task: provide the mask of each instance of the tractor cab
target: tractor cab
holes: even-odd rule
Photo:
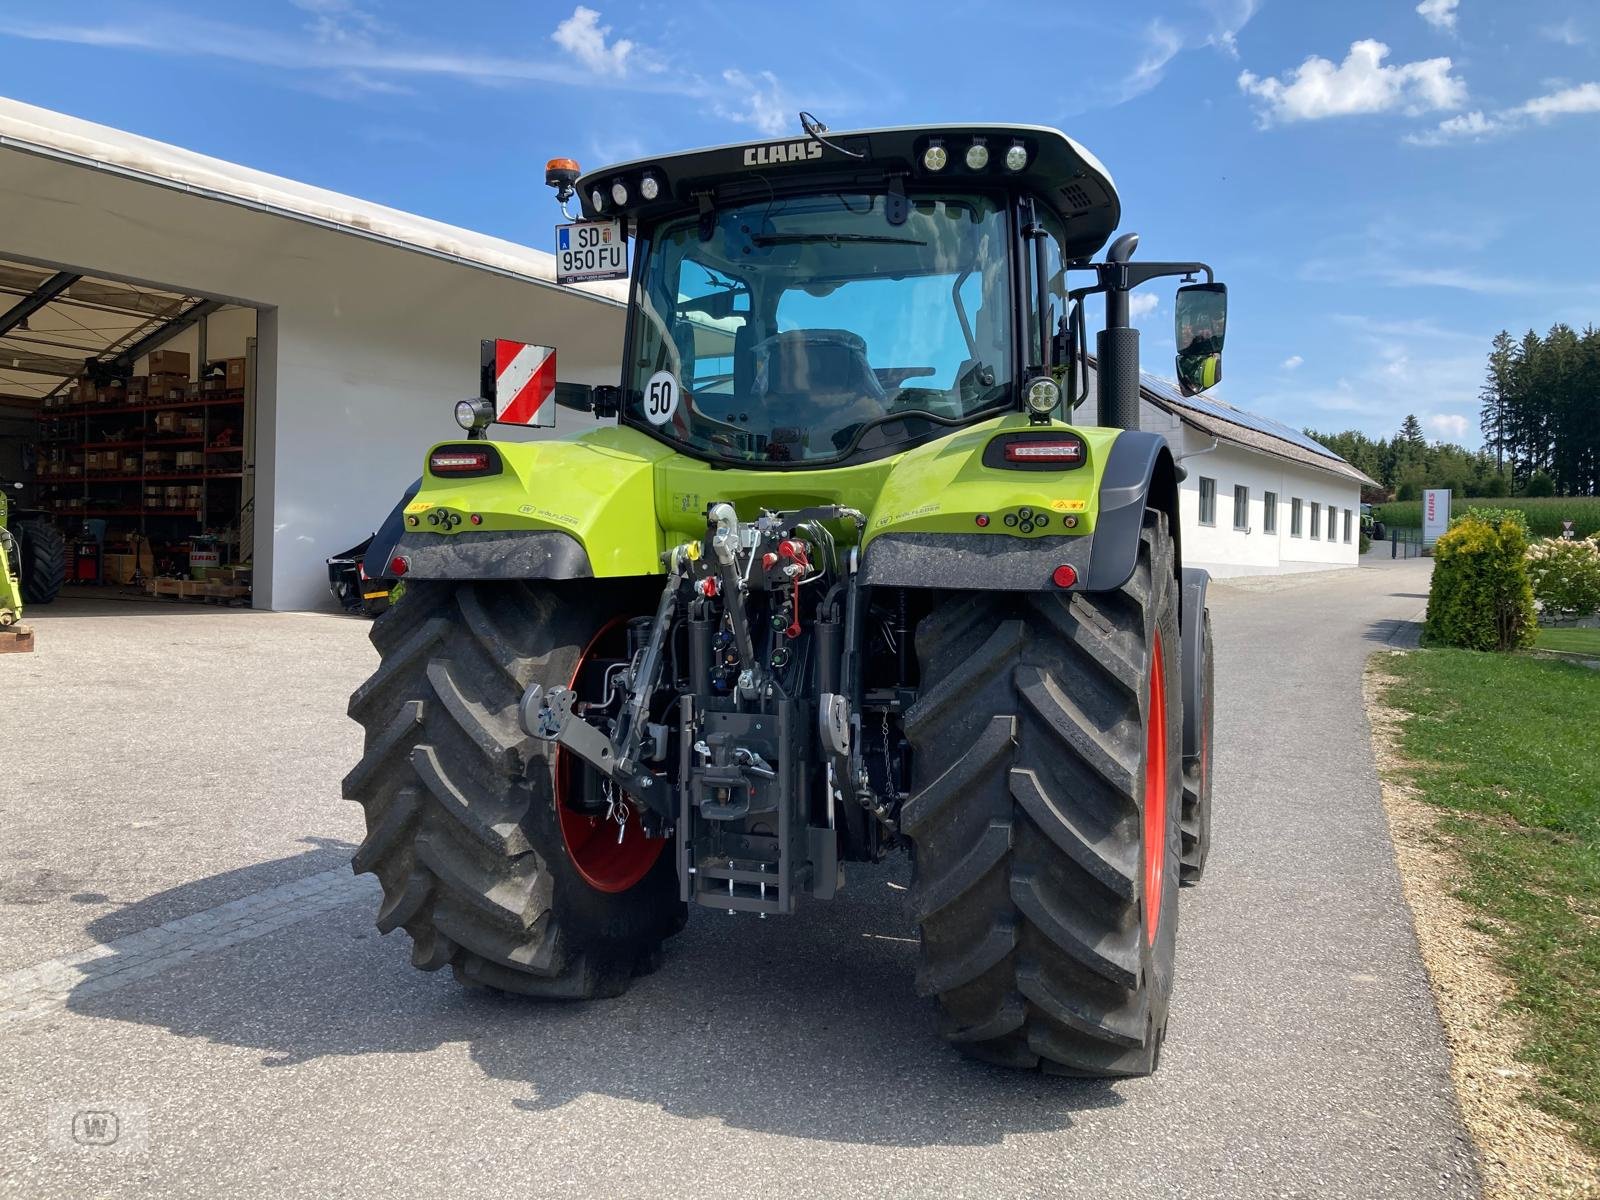
[[[1070,412],[1085,399],[1084,346],[1080,301],[1091,292],[1108,293],[1108,325],[1126,330],[1128,289],[1155,275],[1206,272],[1208,283],[1180,294],[1180,335],[1194,352],[1177,367],[1185,391],[1203,390],[1219,378],[1225,292],[1202,264],[1128,264],[1136,238],[1119,241],[1112,265],[1091,263],[1120,220],[1120,200],[1108,172],[1093,155],[1059,131],[1039,126],[954,125],[897,128],[833,135],[807,118],[804,138],[699,150],[625,163],[582,175],[571,160],[552,160],[546,175],[564,205],[576,196],[584,219],[559,233],[560,258],[587,279],[621,270],[623,244],[634,242],[633,295],[620,391],[601,400],[627,424],[694,458],[756,468],[870,462],[1009,411],[1028,411],[1041,423]],[[1100,353],[1115,392],[1120,365],[1132,364],[1136,389],[1137,353],[1124,339]],[[1070,271],[1099,273],[1095,286],[1069,290]],[[593,408],[593,397],[569,393],[563,399]],[[1125,410],[1099,423],[1128,426]],[[1197,323],[1191,312],[1203,300],[1206,317]]]

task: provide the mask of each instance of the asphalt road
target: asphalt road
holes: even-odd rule
[[[375,935],[375,888],[343,866],[360,834],[359,810],[338,798],[338,779],[359,750],[343,699],[373,664],[362,623],[339,618],[79,603],[37,616],[38,652],[0,660],[0,1130],[0,1194],[33,1197],[491,1192],[524,1195],[1367,1197],[1476,1195],[1478,1182],[1450,1089],[1446,1051],[1396,877],[1359,698],[1362,661],[1422,610],[1428,565],[1414,562],[1323,575],[1213,585],[1218,667],[1216,846],[1204,885],[1182,893],[1178,981],[1163,1067],[1154,1079],[1109,1084],[1019,1075],[970,1063],[943,1046],[912,986],[914,934],[903,908],[904,868],[852,869],[842,898],[769,922],[697,911],[660,970],[616,1002],[546,1007],[472,993],[409,967],[404,937]]]

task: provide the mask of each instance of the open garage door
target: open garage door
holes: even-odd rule
[[[250,603],[254,541],[255,378],[258,311],[194,294],[145,287],[76,267],[47,267],[7,257],[0,246],[0,479],[12,485],[10,525],[22,546],[24,599],[32,605],[53,603],[59,596]]]

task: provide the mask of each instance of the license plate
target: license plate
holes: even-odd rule
[[[626,278],[628,273],[626,243],[620,220],[573,223],[556,227],[557,282],[561,284],[582,281]]]

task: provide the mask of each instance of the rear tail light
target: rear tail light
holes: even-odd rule
[[[405,575],[409,569],[409,559],[404,556],[395,555],[389,562],[389,574],[397,578]]]
[[[1057,567],[1052,574],[1052,581],[1058,588],[1067,589],[1072,587],[1078,582],[1078,575],[1075,569],[1070,565],[1063,564]]]
[[[459,452],[450,452],[436,452],[430,456],[429,467],[431,473],[452,473],[485,470],[489,464],[489,455],[484,451],[469,451]]]
[[[498,452],[491,446],[469,445],[448,445],[437,447],[430,453],[428,460],[428,472],[434,475],[469,476],[495,474],[501,470],[501,461]]]
[[[1043,463],[1076,464],[1082,462],[1084,454],[1084,443],[1078,438],[1065,438],[1053,440],[1010,441],[1004,448],[1004,458],[1008,463]]]

